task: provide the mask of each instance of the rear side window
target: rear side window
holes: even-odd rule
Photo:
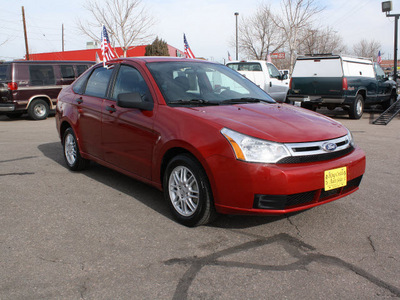
[[[79,65],[75,66],[77,67],[77,75],[79,76],[83,73],[88,69],[88,66],[86,65]]]
[[[91,75],[88,80],[86,87],[85,94],[88,95],[98,97],[106,97],[107,88],[113,71],[113,69],[108,69],[103,67],[99,67],[92,72]]]
[[[90,75],[90,72],[89,72],[84,75],[76,80],[72,88],[75,93],[80,94],[84,94],[84,93],[86,86],[87,80]]]
[[[63,79],[74,79],[75,77],[75,75],[73,65],[61,65],[61,74]]]
[[[375,77],[372,64],[359,63],[348,61],[343,61],[343,65],[344,75],[347,76],[356,76],[371,77],[371,78]]]
[[[10,80],[9,64],[0,64],[0,80],[3,81]]]
[[[29,68],[30,79],[31,85],[36,86],[56,85],[55,84],[55,79],[53,66],[49,65],[30,65]]]

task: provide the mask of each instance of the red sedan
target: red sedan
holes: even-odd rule
[[[72,170],[80,170],[88,166],[88,161],[94,161],[152,185],[162,190],[174,216],[180,222],[188,226],[195,226],[210,222],[218,213],[278,215],[306,209],[338,199],[357,190],[365,170],[365,153],[353,143],[352,133],[336,121],[311,111],[289,105],[276,103],[269,95],[234,70],[219,64],[191,59],[161,58],[125,58],[109,62],[106,68],[100,63],[86,72],[70,86],[63,89],[57,99],[56,124],[63,146],[66,164]]]

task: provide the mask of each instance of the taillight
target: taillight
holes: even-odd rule
[[[345,77],[343,77],[342,84],[342,90],[347,90],[348,89],[348,85],[347,78]]]
[[[292,78],[291,76],[289,83],[289,89],[292,89]]]
[[[8,88],[10,91],[14,91],[18,89],[18,85],[17,82],[9,82],[8,84]]]

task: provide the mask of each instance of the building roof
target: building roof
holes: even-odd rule
[[[59,60],[74,61],[78,60],[91,61],[96,61],[96,53],[100,61],[102,58],[101,49],[91,49],[68,51],[58,52],[38,53],[29,55],[30,60]],[[145,49],[146,45],[142,45],[133,47],[127,51],[127,57],[145,56]],[[178,49],[169,45],[168,46],[169,53],[171,57],[184,56],[184,53]],[[116,52],[119,57],[123,56],[123,50],[119,47],[114,48]]]

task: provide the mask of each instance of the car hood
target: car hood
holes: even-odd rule
[[[290,105],[284,104],[254,103],[252,104],[244,104],[212,106],[185,108],[179,108],[188,113],[214,123],[218,127],[221,129],[225,127],[257,138],[284,143],[309,142],[333,139],[347,134],[347,129],[340,123],[330,118],[308,110]]]

